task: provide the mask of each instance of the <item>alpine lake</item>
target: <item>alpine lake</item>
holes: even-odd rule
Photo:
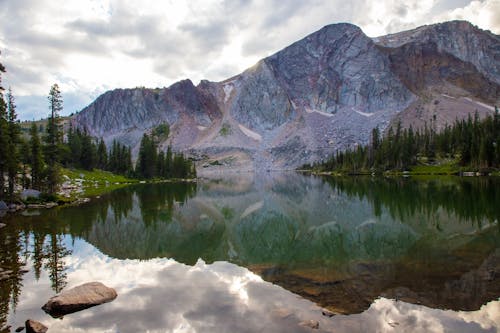
[[[44,323],[51,332],[419,332],[498,332],[500,328],[500,179],[493,177],[433,177],[411,178],[355,177],[321,177],[290,173],[237,173],[186,183],[137,184],[114,191],[81,205],[42,210],[27,210],[21,214],[4,216],[0,221],[8,226],[0,229],[0,268],[11,271],[11,275],[0,282],[0,332],[12,332],[30,318]],[[41,306],[57,292],[91,281],[99,281],[116,290],[119,295],[114,301],[55,319],[41,310]]]

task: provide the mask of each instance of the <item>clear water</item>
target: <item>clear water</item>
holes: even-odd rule
[[[311,331],[299,323],[311,320],[319,322],[319,331],[336,332],[390,331],[455,332],[498,331],[500,326],[500,180],[493,178],[429,178],[425,179],[321,178],[290,173],[235,174],[196,183],[139,185],[118,190],[82,206],[25,212],[23,216],[3,217],[7,227],[1,229],[0,268],[13,271],[10,279],[0,281],[0,327],[11,326],[12,331],[29,318],[44,322],[52,332],[279,332]],[[90,281],[100,281],[117,290],[119,297],[114,301],[55,320],[39,308],[56,292]],[[332,317],[321,315],[324,307],[337,314]]]

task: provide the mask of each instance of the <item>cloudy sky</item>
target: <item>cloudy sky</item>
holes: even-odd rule
[[[260,59],[273,53],[330,23],[350,22],[361,27],[368,36],[376,36],[452,19],[465,19],[482,28],[500,35],[500,0],[408,0],[404,1],[388,0],[189,0],[140,0],[0,0],[0,62],[6,66],[8,72],[3,77],[3,86],[12,86],[21,119],[36,119],[47,116],[48,110],[46,97],[52,83],[59,83],[64,97],[64,115],[81,110],[100,94],[110,89],[141,86],[152,87],[165,87],[182,78],[190,78],[196,85],[201,79],[222,80],[240,72]]]

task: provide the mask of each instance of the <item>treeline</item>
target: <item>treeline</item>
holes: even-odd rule
[[[183,154],[177,153],[173,153],[171,146],[168,147],[166,153],[158,150],[157,137],[154,130],[151,136],[145,133],[141,140],[138,158],[136,164],[135,173],[138,178],[150,179],[153,178],[196,178],[196,170],[194,164],[191,160],[185,158]]]
[[[155,178],[189,178],[197,176],[195,167],[191,160],[187,159],[181,154],[173,153],[170,146],[166,153],[159,151],[157,141],[167,139],[169,132],[168,124],[162,124],[153,130],[151,136],[145,135],[142,140],[137,163],[135,169],[132,162],[131,148],[114,141],[109,149],[101,138],[98,142],[84,129],[74,128],[71,124],[65,136],[59,115],[63,108],[63,102],[61,93],[56,83],[51,87],[48,98],[50,113],[45,126],[45,132],[40,134],[39,127],[34,122],[29,131],[29,139],[23,139],[20,123],[17,119],[15,101],[10,88],[4,100],[4,89],[1,84],[1,74],[5,72],[5,68],[0,64],[0,200],[14,201],[14,193],[21,188],[32,188],[51,195],[55,194],[61,181],[60,172],[60,167],[79,168],[90,170],[96,168],[109,171],[132,178],[148,179]]]
[[[82,130],[78,128],[76,130],[70,123],[66,138],[61,148],[62,153],[61,157],[61,161],[64,166],[70,168],[79,168],[87,170],[98,169],[109,171],[130,177],[134,177],[134,172],[132,160],[131,148],[121,144],[114,140],[109,150],[102,139],[97,141],[90,135],[86,129]]]
[[[168,138],[169,128],[167,124],[162,124],[153,130],[151,135],[144,134],[141,140],[139,154],[135,167],[133,165],[131,148],[114,140],[109,150],[102,138],[97,142],[86,130],[76,129],[70,124],[66,138],[61,146],[61,164],[66,167],[73,168],[81,168],[86,170],[99,169],[123,175],[132,178],[147,179],[160,178],[164,179],[175,178],[193,178],[197,176],[194,164],[190,159],[185,158],[183,154],[173,153],[172,148],[168,147],[167,152],[159,151],[157,141]]]
[[[373,129],[370,144],[366,146],[358,146],[353,149],[349,149],[343,152],[338,152],[325,162],[319,163],[312,166],[307,165],[303,168],[321,171],[335,171],[352,173],[379,172],[390,170],[405,170],[421,161],[432,163],[437,158],[455,160],[461,166],[475,170],[499,168],[500,164],[500,116],[498,108],[495,108],[494,116],[488,116],[480,121],[478,113],[463,120],[457,120],[452,126],[448,125],[438,133],[433,126],[425,126],[423,130],[402,129],[400,123],[395,127],[390,127],[386,136],[382,138],[378,128]]]

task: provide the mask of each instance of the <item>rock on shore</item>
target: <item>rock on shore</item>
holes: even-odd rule
[[[48,328],[46,326],[39,322],[29,319],[28,319],[25,324],[26,330],[27,333],[43,333],[47,332]]]
[[[116,291],[112,288],[107,287],[103,284],[99,282],[90,282],[62,292],[58,295],[51,298],[42,308],[45,312],[56,318],[91,307],[113,301],[117,296]]]

